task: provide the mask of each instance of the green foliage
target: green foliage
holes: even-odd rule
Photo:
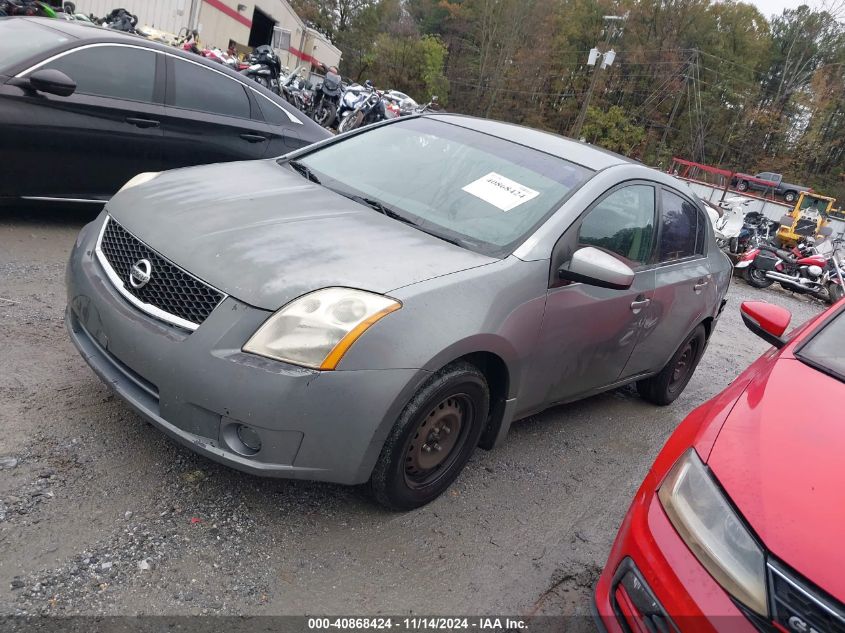
[[[632,123],[621,107],[617,106],[610,107],[607,111],[603,111],[596,107],[592,106],[588,108],[586,120],[582,129],[582,136],[586,141],[618,153],[629,155],[638,147],[645,137],[645,129]]]
[[[590,105],[581,135],[592,142],[664,167],[673,155],[743,171],[781,170],[787,179],[845,194],[845,26],[836,15],[802,5],[767,19],[751,3],[735,0],[292,0],[296,9],[343,50],[342,73],[356,80],[370,78],[381,87],[398,89],[423,102],[433,94],[449,98],[449,110],[516,122],[569,135],[589,93]],[[616,50],[615,64],[606,69],[585,65],[588,49]],[[607,15],[626,16],[624,23],[603,20]]]

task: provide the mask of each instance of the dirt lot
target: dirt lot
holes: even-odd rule
[[[65,260],[77,232],[92,214],[0,211],[0,429],[0,561],[0,613],[213,614],[588,614],[588,597],[631,496],[663,442],[687,412],[723,388],[768,345],[744,330],[737,309],[745,298],[766,298],[788,307],[799,322],[821,310],[822,305],[775,290],[757,291],[736,280],[729,294],[729,304],[698,371],[683,396],[670,408],[650,407],[629,388],[554,409],[515,424],[503,449],[477,453],[452,489],[435,503],[409,514],[391,514],[374,505],[358,490],[332,485],[260,479],[219,466],[176,445],[138,417],[94,376],[69,342],[63,326]]]

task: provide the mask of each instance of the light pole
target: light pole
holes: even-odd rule
[[[596,84],[598,79],[598,67],[593,71],[590,83],[580,112],[572,129],[571,134],[572,138],[579,138],[582,127],[585,121],[590,101]],[[613,49],[603,52],[597,47],[590,50],[589,56],[587,62],[588,66],[595,66],[600,59],[601,61],[601,69],[605,69],[612,65],[616,54]],[[618,33],[614,23],[625,21],[625,16],[603,16],[606,26],[606,35],[604,43],[605,47],[609,44],[610,40]],[[618,28],[619,32],[621,32],[621,27]]]

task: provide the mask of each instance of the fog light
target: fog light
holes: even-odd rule
[[[261,440],[259,434],[253,429],[244,425],[237,425],[237,438],[249,449],[257,453],[261,448]]]

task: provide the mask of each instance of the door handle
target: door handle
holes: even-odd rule
[[[646,307],[650,304],[651,300],[647,298],[643,299],[638,299],[632,302],[630,305],[631,310],[635,313],[638,313],[642,309]]]
[[[241,138],[251,143],[256,143],[265,141],[268,139],[264,136],[255,134],[243,133],[245,134],[240,134],[240,138]]]
[[[150,128],[159,127],[160,122],[156,120],[140,118],[136,117],[126,117],[125,120],[128,123],[140,128]]]
[[[707,280],[701,280],[693,286],[694,290],[697,294],[701,292],[709,283],[709,281]]]

